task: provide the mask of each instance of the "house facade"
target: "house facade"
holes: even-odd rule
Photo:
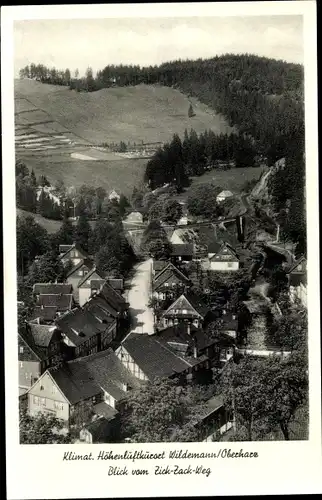
[[[82,260],[69,271],[66,278],[66,282],[72,286],[73,290],[73,294],[75,302],[78,303],[79,301],[79,290],[78,285],[81,280],[92,270],[93,266],[93,261],[86,259],[87,260]]]
[[[178,295],[178,290],[184,291],[185,288],[190,286],[190,280],[178,269],[171,263],[170,263],[154,276],[152,286],[152,294],[157,300],[162,301],[168,299],[168,298],[173,299]]]
[[[238,257],[234,250],[227,244],[222,244],[219,250],[215,253],[211,252],[208,253],[209,269],[211,271],[219,271],[230,272],[239,270],[240,262]]]
[[[233,196],[233,193],[231,191],[227,190],[223,190],[217,195],[216,199],[217,203],[220,203]]]
[[[196,327],[201,327],[208,312],[207,308],[197,297],[190,293],[186,293],[181,295],[178,299],[173,302],[167,310],[163,312],[160,318],[160,326],[166,328],[166,327],[175,325],[183,321],[188,321]]]
[[[197,425],[200,433],[200,439],[205,442],[211,442],[216,439],[216,435],[223,435],[234,427],[233,413],[225,407],[223,396],[220,394],[209,399],[203,406],[204,415],[201,420]]]
[[[78,294],[79,304],[81,307],[88,301],[92,294],[98,291],[99,284],[103,284],[105,281],[104,277],[104,273],[100,271],[94,266],[78,283]]]
[[[86,251],[80,247],[81,246],[76,243],[75,243],[71,245],[60,245],[59,248],[59,257],[63,265],[65,266],[70,263],[71,263],[73,267],[77,266],[81,261],[88,258],[89,257]]]

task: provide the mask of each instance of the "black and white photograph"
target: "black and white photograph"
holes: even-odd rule
[[[186,470],[180,460],[191,443],[200,444],[201,458],[237,452],[249,457],[259,443],[309,442],[312,411],[309,336],[320,351],[318,287],[311,294],[316,305],[310,303],[310,279],[319,274],[319,266],[309,259],[310,235],[308,226],[310,201],[317,200],[317,185],[308,191],[308,168],[317,180],[317,150],[308,167],[307,131],[307,80],[304,15],[275,13],[274,8],[261,14],[236,14],[216,15],[216,4],[210,14],[185,15],[184,3],[177,16],[160,7],[157,15],[139,15],[127,17],[125,4],[122,15],[77,16],[76,6],[69,6],[69,16],[19,17],[12,22],[12,101],[11,113],[13,141],[11,182],[14,198],[7,213],[15,243],[10,249],[15,295],[10,337],[15,337],[15,357],[10,358],[19,445],[54,445],[65,461],[102,459],[105,450],[141,449],[149,459],[148,444],[174,443],[173,457]],[[207,461],[200,460],[192,474],[212,475]],[[173,460],[171,465],[161,464],[159,474],[177,474]],[[262,2],[266,4],[312,4],[316,2]],[[310,332],[312,308],[318,330]],[[117,467],[111,475],[129,474]],[[311,254],[319,250],[312,239]]]

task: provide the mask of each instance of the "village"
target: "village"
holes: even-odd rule
[[[132,442],[132,437],[122,435],[122,418],[130,394],[141,390],[147,384],[159,384],[166,380],[174,381],[179,386],[211,386],[216,388],[211,397],[199,404],[199,417],[191,423],[198,428],[198,441],[229,440],[236,431],[236,419],[233,408],[226,404],[226,396],[221,391],[220,381],[230,367],[244,357],[257,359],[274,357],[287,358],[294,350],[280,342],[274,343],[267,333],[272,324],[276,325],[291,310],[300,316],[307,307],[306,256],[295,256],[293,250],[280,242],[278,224],[269,237],[254,214],[254,200],[250,194],[238,195],[223,189],[217,196],[217,205],[236,202],[243,207],[235,217],[222,215],[216,220],[197,220],[191,216],[184,201],[180,218],[175,224],[146,219],[146,215],[137,210],[128,211],[122,222],[125,234],[136,255],[136,261],[127,278],[111,275],[97,266],[93,257],[78,242],[58,245],[59,261],[66,270],[65,282],[34,283],[32,292],[35,308],[18,335],[19,383],[19,403],[29,416],[48,415],[57,419],[73,434],[73,443]],[[170,250],[160,258],[156,250],[143,249],[137,243],[153,224],[166,235]],[[121,197],[113,190],[109,199],[116,205]],[[18,309],[24,305],[18,302]]]

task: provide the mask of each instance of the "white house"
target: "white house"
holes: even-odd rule
[[[224,242],[217,251],[215,248],[208,248],[208,253],[209,271],[237,271],[239,268],[239,259],[234,250],[234,249]]]
[[[223,190],[217,195],[216,199],[217,203],[220,203],[233,196],[233,193],[231,191],[227,190]]]

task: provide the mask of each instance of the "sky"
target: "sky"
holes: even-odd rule
[[[77,68],[83,75],[87,67],[91,67],[95,72],[109,64],[125,64],[152,65],[179,58],[184,59],[206,58],[225,53],[249,53],[304,64],[302,30],[302,17],[293,15],[283,16],[267,16],[229,17],[149,18],[89,19],[73,19],[15,21],[14,26],[15,73],[17,77],[20,68],[32,62],[60,69],[68,68],[72,71]]]

